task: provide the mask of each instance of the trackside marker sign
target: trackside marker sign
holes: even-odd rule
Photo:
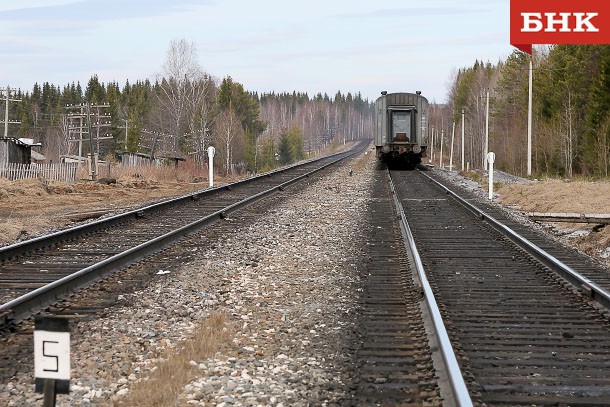
[[[610,0],[510,0],[510,41],[513,46],[529,54],[532,52],[532,44],[610,44]]]

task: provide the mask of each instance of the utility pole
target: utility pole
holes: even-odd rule
[[[111,116],[106,113],[101,111],[100,109],[105,109],[111,106],[108,104],[98,104],[91,106],[96,109],[96,114],[94,115],[95,121],[93,125],[96,129],[96,134],[97,152],[99,155],[100,149],[100,140],[108,139],[112,139],[113,137],[108,135],[104,136],[100,136],[100,129],[104,127],[108,127],[112,124],[110,122]]]
[[[434,147],[435,137],[434,127],[432,127],[431,130],[431,137],[430,150],[430,154],[429,163],[433,163],[434,161]]]
[[[78,152],[79,162],[82,162],[83,152],[83,145],[85,129],[83,121],[85,118],[85,108],[83,104],[77,105],[69,105],[64,108],[68,111],[67,116],[68,121],[69,143],[78,143]],[[68,153],[70,154],[70,149],[68,146]]]
[[[451,144],[450,153],[450,159],[449,170],[452,171],[453,169],[453,161],[454,147],[455,127],[455,121],[453,121],[452,128]]]
[[[90,176],[91,180],[97,180],[98,176],[98,166],[100,147],[100,140],[105,139],[112,139],[112,136],[100,136],[100,128],[110,126],[110,122],[102,122],[101,119],[109,119],[111,116],[104,114],[103,116],[99,108],[108,108],[111,106],[107,104],[100,105],[100,104],[93,105],[89,102],[87,105],[87,129],[89,134],[90,152],[90,166],[91,164]],[[94,141],[92,129],[94,126],[96,129],[95,145]],[[97,110],[93,116],[95,119],[95,123],[92,123],[92,109]]]
[[[465,145],[464,147],[465,139],[465,122],[464,124],[465,115],[464,108],[462,108],[462,125],[461,146],[461,170],[464,171],[465,169],[465,159],[464,155],[465,153]]]
[[[125,131],[125,132],[124,144],[123,149],[125,153],[127,151],[128,143],[128,136],[129,124],[129,120],[127,119],[122,119],[125,123],[125,125],[123,126],[117,127],[117,129],[124,129]]]
[[[3,123],[4,123],[4,138],[8,138],[8,125],[11,124],[18,124],[22,123],[18,121],[9,121],[9,102],[19,102],[22,100],[20,99],[11,99],[10,96],[10,92],[15,90],[16,89],[12,89],[8,86],[3,90],[5,103],[5,115]]]
[[[87,127],[87,131],[89,136],[89,140],[90,150],[89,154],[90,176],[90,180],[97,180],[97,159],[94,147],[92,131],[91,116],[91,104],[87,102],[86,109]]]
[[[440,147],[440,151],[439,168],[442,169],[443,167],[443,153],[444,135],[444,128],[441,129]]]
[[[93,105],[90,103],[73,106],[66,106],[66,111],[76,110],[76,113],[68,113],[69,127],[69,133],[74,136],[70,136],[69,142],[78,142],[78,159],[80,163],[84,160],[83,153],[83,141],[89,141],[89,152],[88,154],[90,167],[89,172],[91,180],[96,180],[98,175],[97,172],[97,164],[100,148],[100,140],[111,139],[114,137],[108,135],[104,136],[99,135],[101,128],[110,126],[110,116],[102,112],[101,109],[108,108],[110,105],[102,104]],[[96,130],[96,136],[92,135],[94,127]],[[95,108],[95,112],[91,111]]]
[[[487,161],[488,163],[487,157],[489,149],[489,100],[490,94],[489,96],[489,91],[487,91],[486,98],[486,111],[485,130],[485,149],[483,158],[484,170],[487,170]]]

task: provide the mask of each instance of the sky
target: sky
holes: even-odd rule
[[[122,87],[126,81],[153,80],[161,75],[171,42],[183,40],[193,44],[197,51],[197,61],[203,70],[219,80],[227,76],[244,85],[245,90],[260,92],[307,92],[311,97],[319,92],[333,97],[338,91],[358,93],[373,102],[383,90],[394,92],[419,90],[432,102],[445,102],[451,81],[458,69],[473,66],[476,60],[494,63],[505,59],[514,49],[509,43],[509,0],[395,0],[375,1],[341,0],[0,0],[0,86],[31,91],[34,84],[47,82],[61,87],[72,82],[80,82],[83,88],[94,74],[104,83],[115,81]]]

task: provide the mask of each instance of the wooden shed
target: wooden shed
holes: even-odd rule
[[[31,158],[32,146],[15,138],[0,138],[0,167],[6,166],[10,163],[25,164],[31,164]]]
[[[179,161],[185,161],[185,159],[181,157],[169,156],[162,156],[158,155],[153,157],[147,154],[139,153],[122,152],[120,155],[122,166],[142,166],[151,165],[160,166],[165,165],[172,164],[177,167]]]

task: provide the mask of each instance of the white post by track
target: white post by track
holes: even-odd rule
[[[209,146],[207,152],[208,150],[209,166],[209,187],[213,187],[214,183],[214,179],[213,162],[213,158],[215,154],[215,149],[213,146]]]
[[[487,162],[489,163],[488,168],[489,179],[488,180],[489,200],[493,200],[493,166],[495,159],[495,154],[494,152],[490,152],[488,153],[487,154]]]

